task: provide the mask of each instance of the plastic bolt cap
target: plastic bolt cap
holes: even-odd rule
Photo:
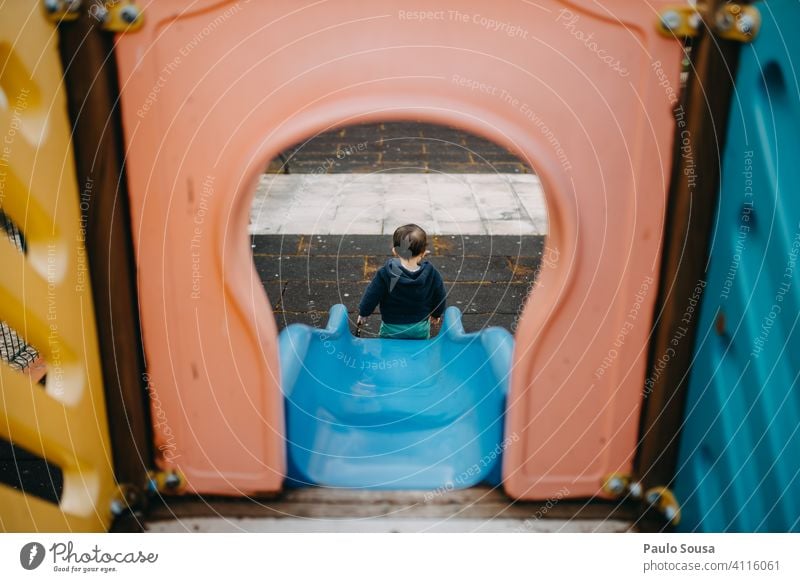
[[[731,14],[723,10],[718,13],[716,17],[716,24],[719,30],[725,31],[730,29],[733,24],[733,18]]]
[[[131,5],[124,7],[120,12],[120,16],[126,23],[131,24],[135,22],[139,16],[139,12],[137,8]]]
[[[110,508],[113,515],[118,516],[124,512],[126,507],[121,500],[117,499],[113,499],[111,503],[111,507]]]
[[[673,30],[678,29],[680,25],[682,20],[680,14],[673,10],[671,10],[664,13],[661,18],[661,22],[664,28],[668,30]]]
[[[737,21],[737,28],[741,33],[746,34],[751,34],[754,28],[755,24],[754,20],[751,16],[747,14],[743,14]]]
[[[664,508],[664,514],[667,519],[671,521],[674,519],[677,513],[676,508],[675,508],[671,505]]]

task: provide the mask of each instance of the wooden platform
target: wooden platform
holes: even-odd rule
[[[553,499],[537,502],[516,502],[497,489],[478,487],[469,489],[445,492],[341,490],[324,488],[307,488],[288,491],[274,499],[217,498],[191,496],[168,498],[165,504],[152,508],[144,526],[147,531],[164,532],[190,531],[351,532],[411,532],[415,531],[446,532],[617,532],[630,531],[638,516],[632,505],[592,500]]]

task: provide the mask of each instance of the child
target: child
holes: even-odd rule
[[[407,224],[396,229],[393,236],[392,257],[380,268],[366,290],[359,306],[358,324],[363,323],[379,304],[382,319],[379,336],[383,338],[404,339],[429,339],[431,319],[436,323],[440,321],[446,302],[445,288],[441,275],[429,261],[425,260],[427,241],[425,230],[414,224]]]

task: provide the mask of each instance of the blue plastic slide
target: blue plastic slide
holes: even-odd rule
[[[504,411],[513,352],[513,336],[501,327],[465,334],[458,308],[447,308],[440,334],[431,340],[361,339],[350,334],[345,305],[334,305],[325,330],[299,324],[290,325],[281,333],[279,341],[283,392],[285,396],[289,468],[289,484],[382,489],[415,489],[462,488],[498,480],[502,451]]]

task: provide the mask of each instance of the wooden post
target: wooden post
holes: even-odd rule
[[[73,140],[82,214],[101,353],[116,480],[137,490],[145,485],[147,470],[152,467],[151,432],[138,313],[138,304],[127,189],[123,164],[124,154],[119,112],[117,71],[113,51],[113,34],[103,31],[89,14],[83,11],[76,21],[59,25],[60,48],[67,91],[69,112],[73,128]]]
[[[740,46],[738,42],[721,40],[706,26],[702,26],[699,36],[693,41],[689,79],[680,104],[676,109],[674,159],[668,203],[660,287],[656,307],[645,389],[636,472],[645,489],[654,486],[671,486],[675,476],[681,425],[683,417],[701,298],[706,282],[709,239],[717,206],[721,162]],[[712,0],[708,4],[711,16],[724,1]],[[654,529],[654,522],[642,522],[643,529]]]

